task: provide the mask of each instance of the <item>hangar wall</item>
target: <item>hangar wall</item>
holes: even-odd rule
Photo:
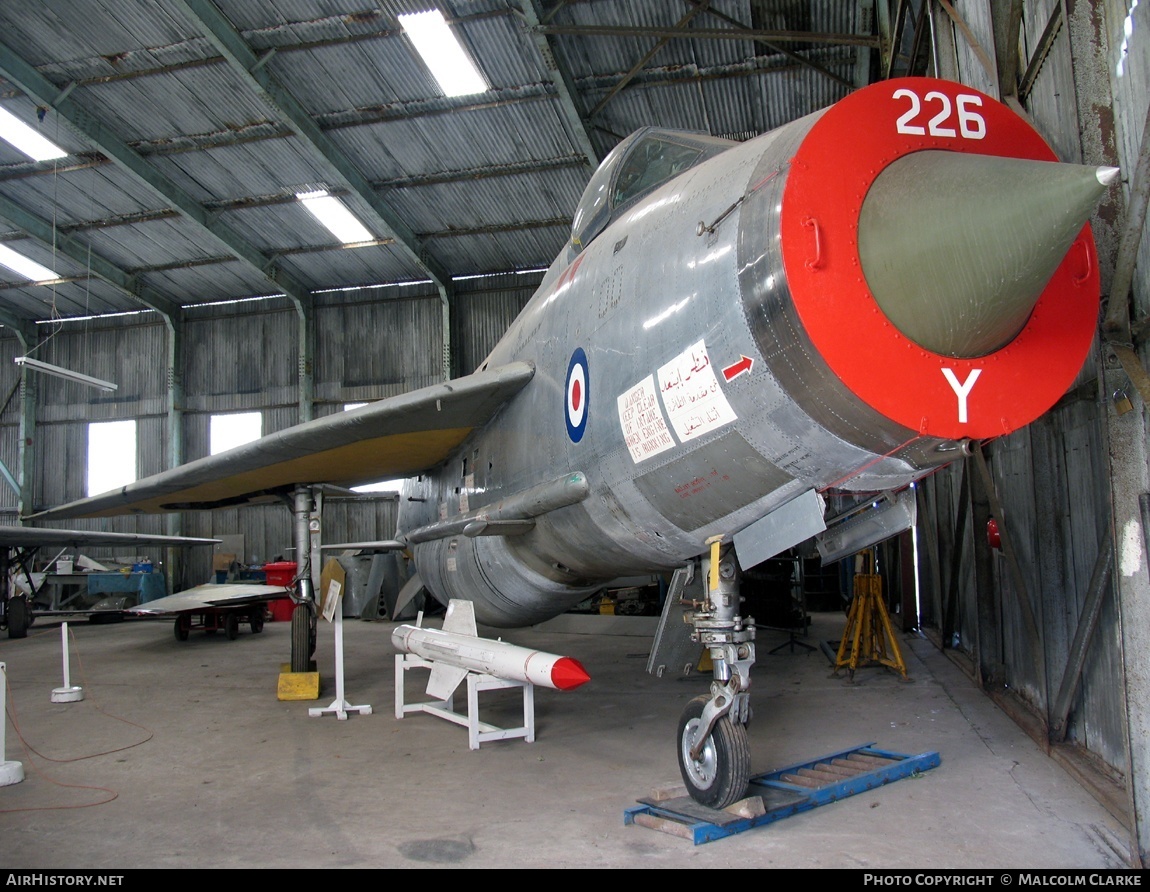
[[[1128,440],[1146,443],[1145,408],[1130,380],[1118,370],[1110,347],[1099,337],[1074,387],[1047,416],[1024,430],[981,446],[992,488],[987,489],[977,456],[943,470],[919,486],[919,527],[923,627],[966,666],[976,680],[1133,827],[1133,805],[1145,771],[1129,742],[1142,736],[1137,715],[1128,715],[1130,667],[1140,660],[1123,637],[1122,587],[1141,581],[1122,582],[1108,544],[1125,511],[1121,499],[1145,490],[1145,452],[1115,448],[1115,423],[1135,427]],[[1020,94],[1003,97],[1023,110],[1063,160],[1120,166],[1123,194],[1113,194],[1093,222],[1102,274],[1104,305],[1114,274],[1147,112],[1150,17],[1134,3],[1024,2],[1019,56]],[[936,11],[939,73],[1002,96],[992,65],[996,62],[991,3],[964,3],[959,17]],[[1147,240],[1142,236],[1134,280],[1131,318],[1145,319]],[[987,523],[993,515],[1004,535],[1001,550],[988,545]],[[1135,408],[1119,418],[1115,390],[1131,397]],[[1145,617],[1126,615],[1128,627]],[[1146,352],[1133,340],[1145,367]]]
[[[107,394],[52,377],[34,375],[36,418],[32,504],[43,508],[85,495],[88,422],[136,418],[138,426],[138,473],[144,477],[167,467],[167,329],[156,313],[66,322],[35,353],[37,358],[116,383],[117,391]],[[297,378],[298,314],[287,299],[274,299],[185,308],[183,324],[183,460],[204,456],[209,450],[209,419],[213,413],[259,410],[265,435],[299,422]],[[342,410],[344,403],[374,400],[441,381],[442,320],[440,295],[429,284],[334,293],[315,297],[315,417]],[[291,513],[285,506],[273,504],[204,512],[186,512],[177,517],[147,516],[69,522],[66,526],[212,537],[243,534],[249,563],[291,556]],[[531,296],[542,273],[468,279],[458,283],[453,302],[451,339],[457,367],[469,371],[479,364]],[[396,504],[392,497],[368,496],[325,502],[323,535],[328,542],[390,538],[395,534]],[[21,393],[15,392],[0,413],[0,458],[9,469],[17,469]],[[25,352],[15,337],[0,338],[0,386],[5,394],[19,383],[18,368],[11,359]],[[178,585],[194,585],[211,578],[211,555],[193,548]],[[9,486],[0,487],[0,510],[14,520],[19,497]]]

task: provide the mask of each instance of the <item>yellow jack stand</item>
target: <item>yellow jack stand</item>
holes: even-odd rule
[[[898,671],[904,681],[908,680],[906,667],[882,595],[881,575],[860,573],[854,576],[853,597],[846,625],[838,650],[835,663],[835,674],[845,665],[852,680],[857,667],[879,664]]]

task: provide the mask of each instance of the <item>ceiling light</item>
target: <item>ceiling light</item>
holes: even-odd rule
[[[4,109],[0,107],[0,137],[34,160],[45,161],[66,157],[68,153],[42,136],[34,129]]]
[[[446,96],[462,96],[486,91],[488,87],[479,71],[450,28],[439,10],[431,10],[423,13],[398,15],[399,22]]]
[[[25,277],[33,282],[41,282],[54,280],[60,277],[52,270],[3,245],[0,245],[0,265],[5,267]]]
[[[115,384],[58,366],[43,362],[27,356],[16,356],[13,361],[18,365],[71,381],[100,389],[107,392],[115,392],[119,387]]]
[[[370,241],[374,241],[374,237],[347,208],[342,202],[324,190],[296,193],[296,197],[313,216],[322,224],[343,244],[352,244]]]

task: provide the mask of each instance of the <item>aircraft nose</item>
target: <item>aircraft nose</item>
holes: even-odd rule
[[[881,311],[902,334],[930,352],[958,358],[978,358],[1002,348],[1022,330],[1045,287],[1119,170],[1115,168],[939,151],[921,151],[898,158],[877,177],[866,195],[859,218],[859,254],[865,279]]]

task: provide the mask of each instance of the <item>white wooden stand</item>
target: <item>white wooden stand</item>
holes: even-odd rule
[[[412,712],[426,712],[468,728],[469,748],[475,751],[483,741],[520,738],[533,743],[535,739],[534,710],[534,685],[530,682],[504,679],[489,675],[469,671],[466,676],[467,690],[467,715],[453,711],[454,694],[447,699],[404,705],[404,682],[406,670],[412,668],[433,668],[432,662],[411,654],[397,654],[395,658],[395,715],[398,720]],[[480,721],[478,695],[481,691],[520,688],[523,692],[523,727],[505,729]]]
[[[355,711],[363,715],[372,715],[372,707],[368,705],[350,705],[344,697],[343,636],[343,621],[341,605],[337,605],[337,609],[334,619],[335,633],[335,658],[336,698],[328,707],[318,708],[309,708],[309,716],[314,717],[333,712],[339,720],[346,720],[350,711]]]
[[[51,696],[51,702],[57,703],[76,702],[84,700],[84,694],[82,686],[72,686],[70,678],[70,664],[68,644],[68,624],[65,620],[61,625],[61,636],[63,668],[63,686],[53,689]]]
[[[25,776],[22,763],[18,761],[6,761],[6,748],[5,735],[7,723],[6,718],[6,694],[7,690],[6,663],[0,662],[0,786],[12,785],[23,781]]]

